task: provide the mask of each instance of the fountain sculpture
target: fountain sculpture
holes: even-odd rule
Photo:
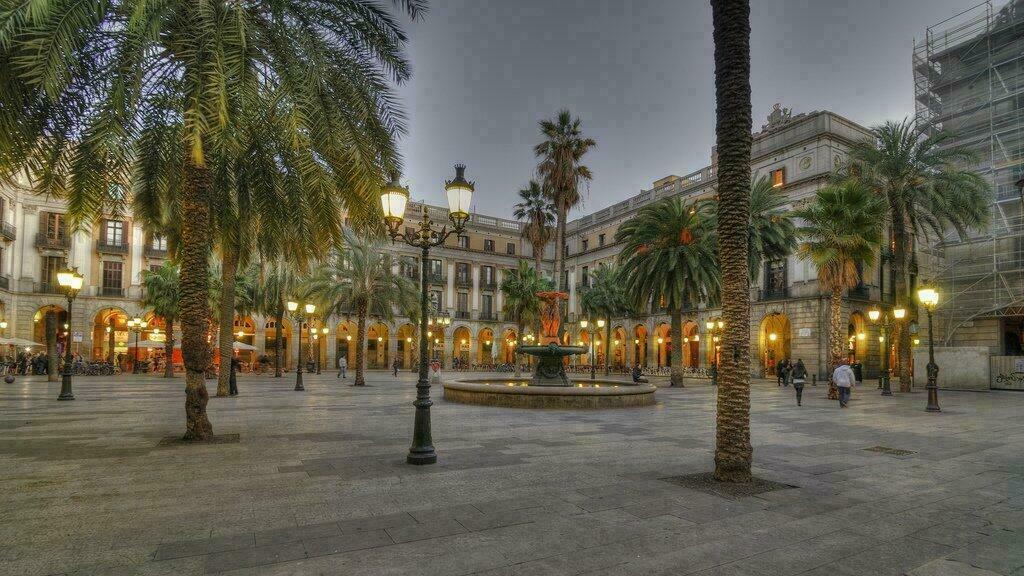
[[[568,355],[583,354],[587,352],[587,348],[576,346],[568,346],[560,345],[558,339],[558,333],[560,325],[560,302],[569,296],[564,292],[550,291],[536,293],[541,302],[541,323],[542,331],[540,345],[519,347],[518,351],[537,357],[538,362],[531,385],[538,386],[572,386],[565,372],[563,358]]]

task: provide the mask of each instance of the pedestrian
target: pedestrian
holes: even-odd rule
[[[841,408],[847,408],[850,397],[851,390],[855,383],[855,376],[847,361],[849,360],[844,360],[838,365],[833,374],[832,378],[835,385],[838,389],[838,397]]]
[[[783,373],[783,386],[788,387],[791,381],[794,368],[794,364],[788,357],[785,361],[785,367]]]
[[[338,364],[338,378],[347,378],[346,371],[347,373],[347,359],[344,354],[339,357]]]
[[[229,395],[234,396],[238,396],[236,373],[241,367],[240,360],[236,357],[232,357],[230,362],[229,385]]]
[[[792,381],[796,394],[796,398],[798,406],[802,406],[802,395],[806,378],[807,371],[802,359],[798,359],[798,360],[792,371]]]
[[[639,363],[636,363],[633,368],[631,374],[632,381],[635,383],[647,383],[650,381],[645,377],[643,376],[641,368]]]
[[[392,365],[393,375],[396,379],[398,377],[398,373],[400,368],[400,363],[399,359],[395,358]]]
[[[787,361],[788,360],[784,359],[776,365],[776,369],[777,383],[780,387],[784,385],[786,378]]]

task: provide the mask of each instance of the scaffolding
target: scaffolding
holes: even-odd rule
[[[924,39],[914,44],[913,64],[917,126],[927,134],[942,130],[954,134],[949,146],[964,146],[974,151],[978,162],[971,167],[991,182],[995,198],[990,210],[990,226],[985,231],[972,231],[966,241],[951,233],[920,254],[923,266],[941,283],[947,296],[937,312],[936,327],[948,345],[969,343],[958,337],[961,329],[980,320],[1024,315],[1024,198],[1016,184],[1024,172],[1024,0],[1012,0],[996,10],[988,0],[927,29]],[[991,341],[999,342],[1002,336],[997,333]]]

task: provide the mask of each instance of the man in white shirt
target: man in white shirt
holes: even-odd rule
[[[338,362],[338,369],[339,367],[338,376],[340,378],[347,378],[346,372],[347,370],[347,359],[345,355],[340,355]]]
[[[841,408],[846,408],[850,397],[851,390],[855,381],[855,375],[851,367],[849,366],[848,361],[843,361],[835,370],[832,376],[833,383],[837,386],[839,394],[839,402]]]

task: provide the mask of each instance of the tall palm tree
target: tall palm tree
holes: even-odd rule
[[[806,223],[799,230],[802,240],[798,253],[801,259],[810,261],[817,267],[819,284],[830,292],[829,333],[829,368],[835,367],[844,359],[845,325],[842,320],[842,298],[844,290],[856,286],[859,281],[858,264],[871,267],[882,242],[881,232],[886,210],[885,202],[857,180],[848,179],[840,183],[828,185],[817,192],[813,202],[794,214]]]
[[[764,262],[787,257],[795,251],[797,244],[796,228],[787,205],[789,201],[784,192],[779,188],[773,187],[767,176],[751,177],[750,206],[750,222],[747,228],[748,260],[749,281],[755,281]],[[713,221],[713,227],[717,228],[718,200],[708,200]]]
[[[887,122],[872,129],[874,142],[859,142],[852,146],[849,155],[850,161],[846,173],[861,180],[888,203],[888,214],[891,225],[893,283],[896,301],[910,309],[906,322],[915,317],[917,309],[910,280],[916,273],[915,249],[921,236],[926,240],[930,237],[940,238],[948,228],[954,229],[961,239],[966,238],[969,229],[985,227],[993,195],[989,183],[977,172],[962,168],[976,161],[975,155],[965,147],[949,145],[952,134],[945,132],[924,134],[912,120],[905,119],[901,122]],[[911,390],[911,333],[899,324],[898,344],[900,388],[904,392]]]
[[[503,295],[503,312],[506,318],[511,318],[516,322],[517,330],[515,377],[519,378],[521,374],[518,353],[518,347],[523,337],[526,325],[538,322],[540,317],[541,305],[536,293],[551,289],[551,284],[540,275],[537,269],[531,268],[525,260],[521,260],[517,268],[506,273],[503,277],[500,289]]]
[[[206,440],[212,435],[204,378],[209,352],[206,342],[208,273],[213,211],[235,173],[232,163],[259,141],[260,157],[279,166],[281,186],[253,186],[256,210],[281,210],[293,214],[297,222],[309,211],[347,208],[353,220],[377,221],[375,197],[383,176],[399,166],[394,136],[404,130],[402,115],[396,109],[389,82],[402,82],[411,75],[403,50],[407,39],[392,14],[371,0],[298,0],[287,4],[268,0],[196,3],[174,0],[156,6],[144,0],[72,3],[47,0],[10,8],[0,29],[0,65],[5,71],[0,93],[0,173],[7,177],[27,167],[37,192],[66,198],[72,219],[79,222],[124,209],[130,196],[138,219],[159,224],[180,221],[182,351],[186,369],[186,440]],[[425,0],[395,0],[412,19],[425,9]],[[301,226],[292,233],[319,237]]]
[[[715,464],[714,476],[719,481],[750,482],[752,454],[749,423],[749,327],[750,321],[748,240],[746,230],[750,222],[750,162],[752,139],[750,72],[750,0],[712,0],[716,103],[716,139],[719,206],[717,226],[722,282],[722,311],[727,328],[721,340],[723,353],[718,373]]]
[[[555,221],[554,206],[541,185],[535,180],[531,179],[525,189],[521,189],[518,193],[522,201],[515,204],[513,214],[516,219],[525,222],[522,234],[532,245],[536,274],[542,277],[542,270],[541,265],[545,247],[551,238]]]
[[[335,314],[355,314],[357,327],[356,371],[355,386],[365,385],[364,368],[366,319],[371,315],[387,320],[393,319],[395,308],[416,322],[419,317],[419,291],[411,280],[393,271],[394,257],[384,250],[383,245],[378,241],[358,236],[348,228],[344,230],[345,245],[342,253],[321,268],[310,278],[306,287],[310,296],[322,302],[325,317]]]
[[[604,337],[605,346],[604,355],[605,361],[604,370],[605,376],[610,374],[610,356],[612,319],[629,315],[635,307],[624,285],[624,279],[619,269],[611,266],[600,266],[592,274],[590,287],[585,288],[580,298],[580,305],[583,312],[589,316],[606,319],[608,332]]]
[[[275,321],[274,368],[274,377],[281,378],[283,369],[283,325],[285,320],[286,300],[294,291],[298,282],[294,269],[285,258],[275,258],[261,266],[259,275],[255,284],[254,305],[255,311],[266,316],[273,316]]]
[[[588,151],[596,146],[596,141],[583,136],[580,118],[573,118],[569,109],[561,109],[554,118],[540,121],[539,125],[543,140],[534,147],[535,156],[540,160],[536,171],[543,181],[543,186],[554,206],[557,222],[556,226],[555,283],[561,291],[568,290],[564,283],[564,257],[566,241],[565,235],[568,212],[580,202],[579,186],[581,182],[592,180],[592,171],[581,162]]]
[[[671,337],[675,352],[671,359],[671,384],[677,387],[683,385],[682,353],[682,314],[685,309],[692,309],[697,302],[716,298],[720,284],[714,251],[714,241],[708,212],[693,205],[687,205],[681,197],[676,196],[642,207],[637,214],[622,224],[616,232],[615,239],[623,244],[619,259],[625,292],[633,297],[635,308],[664,307],[670,315]]]
[[[179,312],[180,284],[178,266],[170,261],[165,261],[161,266],[153,270],[145,271],[142,278],[144,291],[140,304],[143,308],[151,308],[154,314],[164,320],[166,337],[165,344],[165,360],[164,378],[173,378],[174,324]]]

